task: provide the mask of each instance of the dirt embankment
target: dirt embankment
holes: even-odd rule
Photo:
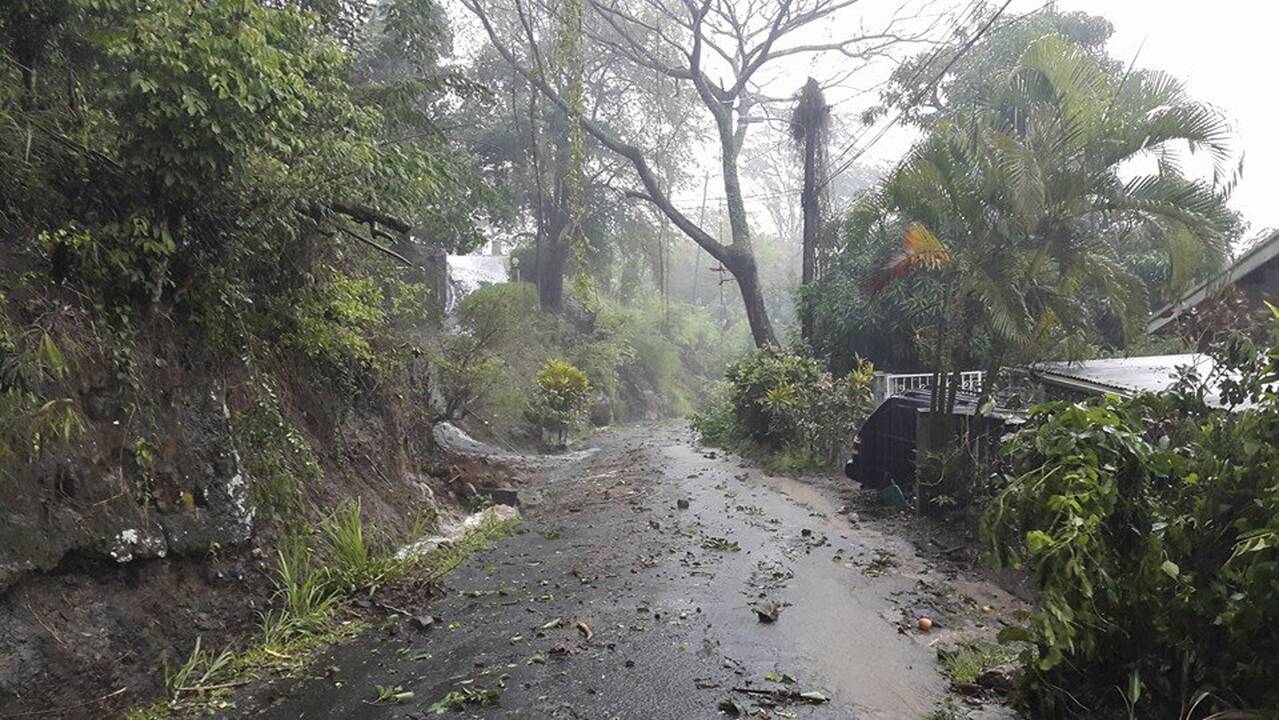
[[[313,456],[315,473],[298,479],[303,516],[313,520],[344,498],[360,498],[366,524],[394,533],[407,531],[422,516],[455,514],[497,468],[461,464],[435,447],[426,414],[401,389],[370,391],[355,398],[326,381],[302,357],[266,372],[250,373],[243,365],[213,366],[195,361],[192,349],[172,340],[158,322],[134,351],[135,378],[125,384],[103,369],[82,369],[81,389],[73,401],[85,419],[85,429],[70,447],[50,452],[13,470],[0,486],[0,717],[106,717],[156,696],[162,687],[161,658],[186,659],[199,636],[206,647],[222,647],[234,637],[252,634],[273,594],[273,539],[281,529],[267,506],[271,496],[265,471],[289,459],[265,456],[279,451],[240,431],[263,403],[262,383],[270,381],[270,422],[281,421],[285,440]]]

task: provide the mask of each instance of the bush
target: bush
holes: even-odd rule
[[[432,348],[431,359],[436,371],[443,406],[437,409],[436,418],[443,420],[459,420],[475,412],[500,386],[501,374],[510,367],[503,356],[514,353],[517,346],[526,351],[539,343],[544,331],[538,313],[538,300],[535,286],[527,283],[509,283],[482,287],[464,297],[458,305],[459,332],[442,335]],[[511,412],[518,417],[519,405]]]
[[[817,382],[823,368],[815,359],[786,349],[768,346],[728,368],[727,377],[731,385],[730,398],[737,421],[750,439],[774,449],[800,439],[801,430],[797,422],[801,407],[807,404],[807,389]]]
[[[74,402],[69,381],[72,376],[72,366],[63,349],[48,330],[39,327],[17,328],[10,322],[5,310],[6,296],[0,292],[0,473],[8,472],[11,463],[37,458],[49,447],[66,445],[72,442],[84,428],[84,419]]]
[[[729,368],[727,400],[719,400],[694,418],[694,428],[706,443],[730,446],[747,439],[785,457],[776,461],[779,467],[797,468],[803,465],[830,465],[840,460],[873,405],[872,382],[874,367],[858,357],[853,371],[837,379],[816,360],[793,350],[767,347]]]
[[[703,443],[728,449],[734,449],[748,442],[741,425],[737,420],[730,394],[730,387],[728,383],[721,381],[712,386],[701,409],[692,415],[690,422],[692,429]]]
[[[982,533],[1000,565],[1026,569],[1038,594],[1038,605],[1025,625],[1004,631],[1003,638],[1033,643],[1023,659],[1028,667],[1024,696],[1035,705],[1035,717],[1059,717],[1082,702],[1097,715],[1109,710],[1147,718],[1200,718],[1231,708],[1279,708],[1279,625],[1279,446],[1273,441],[1279,431],[1279,349],[1237,354],[1243,363],[1232,365],[1216,358],[1233,409],[1212,409],[1203,403],[1202,383],[1191,383],[1174,396],[1125,401],[1111,396],[1086,404],[1053,403],[1033,410],[1034,424],[1016,434],[1003,450],[1009,470],[982,520]]]
[[[528,412],[529,420],[544,433],[549,432],[556,435],[558,445],[562,447],[566,444],[568,432],[579,424],[590,404],[592,388],[586,374],[576,367],[562,361],[552,360],[544,365],[538,374],[530,402]]]
[[[372,365],[374,354],[369,337],[386,322],[386,314],[382,307],[382,290],[371,279],[351,276],[329,266],[325,271],[325,281],[303,289],[290,304],[293,314],[293,331],[288,337],[289,342],[313,359],[323,359],[340,368]]]

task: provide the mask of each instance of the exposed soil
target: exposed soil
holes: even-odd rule
[[[105,718],[157,694],[161,686],[160,659],[166,652],[172,661],[186,658],[197,635],[212,641],[252,631],[271,587],[265,565],[245,549],[219,558],[148,560],[121,565],[102,560],[66,561],[55,573],[29,577],[0,599],[0,638],[4,638],[0,662],[0,717]]]
[[[203,552],[120,563],[96,553],[67,553],[58,565],[46,571],[31,573],[0,593],[0,718],[109,718],[159,697],[163,689],[162,658],[180,665],[200,637],[204,648],[219,650],[238,639],[255,634],[274,593],[270,526],[246,543]],[[397,470],[386,461],[402,443],[382,417],[350,416],[341,429],[344,440],[325,459],[340,453],[349,459],[310,492],[317,507],[333,507],[340,498],[360,496],[366,523],[393,533],[410,525],[420,511],[434,508],[445,522],[455,519],[489,487],[516,485],[523,476],[513,455],[506,459],[435,450],[427,473],[415,473],[410,465]],[[431,598],[431,587],[398,588],[423,604]],[[368,603],[354,612],[384,617],[388,611]]]

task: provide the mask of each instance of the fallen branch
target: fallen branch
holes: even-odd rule
[[[183,686],[176,689],[180,692],[190,692],[202,694],[211,691],[239,687],[250,684],[257,678],[251,678],[219,684],[211,685]]]
[[[408,611],[383,602],[379,601],[375,603],[377,607],[408,617],[413,617],[413,613],[408,612]]]
[[[732,691],[760,697],[768,697],[776,701],[798,701],[813,704],[820,704],[829,702],[829,698],[819,692],[811,691],[801,691],[783,688],[767,689],[740,687],[732,687]]]
[[[406,221],[402,219],[366,206],[336,202],[329,205],[333,210],[366,224],[381,224],[403,235],[408,234],[412,226]]]
[[[352,238],[396,260],[406,267],[415,267],[415,264],[407,258],[394,250],[362,236],[340,225],[336,225],[338,230]]]

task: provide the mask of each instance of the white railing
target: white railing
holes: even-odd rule
[[[929,373],[919,373],[917,374],[877,374],[875,380],[875,401],[877,406],[889,398],[911,390],[926,389],[931,386],[933,375]],[[974,392],[980,392],[985,376],[984,371],[962,371],[960,375],[961,389]]]

